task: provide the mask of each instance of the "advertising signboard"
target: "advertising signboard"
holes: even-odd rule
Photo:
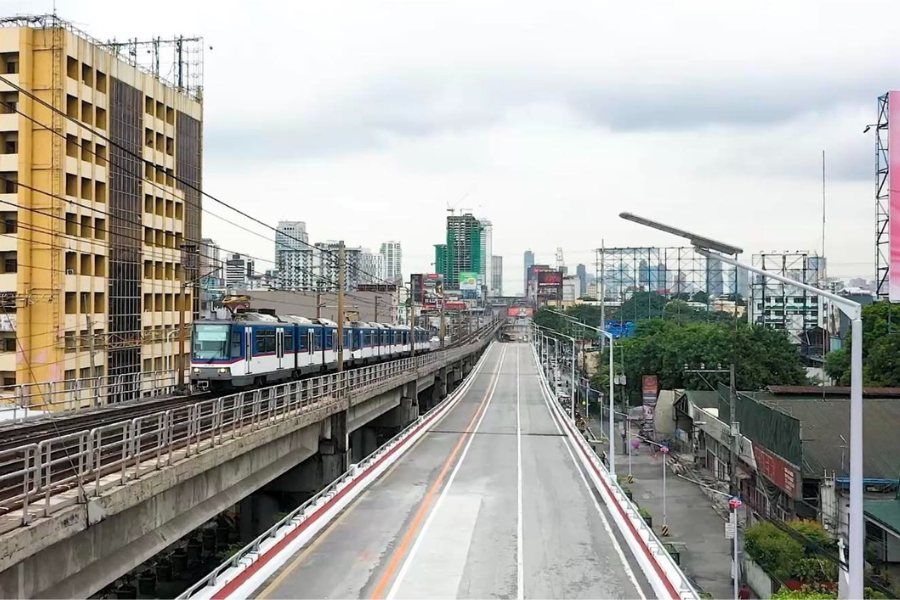
[[[411,281],[412,297],[415,304],[422,305],[424,301],[424,274],[411,274]]]
[[[423,300],[422,304],[424,308],[429,309],[440,308],[440,300],[443,296],[443,276],[440,274],[432,273],[424,275],[423,286]]]
[[[445,303],[445,310],[449,311],[460,310],[464,310],[468,307],[465,302],[455,301],[449,301]]]
[[[797,469],[776,455],[766,450],[758,442],[752,442],[753,453],[757,471],[773,483],[790,497],[797,500],[797,483],[799,479],[799,473]]]
[[[478,273],[474,272],[459,272],[459,287],[460,291],[476,291],[479,289],[478,278],[479,280]]]
[[[508,307],[508,317],[514,318],[518,318],[533,317],[533,308],[529,307]]]
[[[562,285],[563,279],[562,271],[542,271],[537,274],[538,288],[547,287],[557,287]]]
[[[658,377],[655,375],[644,375],[642,378],[642,403],[643,413],[642,434],[650,436],[655,435],[655,409],[658,397]]]

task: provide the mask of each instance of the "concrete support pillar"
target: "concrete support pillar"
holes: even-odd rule
[[[352,432],[350,436],[351,448],[351,462],[355,464],[360,462],[365,458],[373,453],[378,447],[378,432],[377,428],[369,426],[365,426]]]
[[[279,501],[272,494],[262,491],[258,491],[240,501],[240,516],[239,533],[241,542],[248,543],[260,535],[274,523],[277,513],[281,510]]]

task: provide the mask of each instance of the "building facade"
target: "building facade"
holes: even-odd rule
[[[503,257],[501,256],[495,255],[491,257],[492,268],[490,288],[492,296],[498,297],[503,296],[503,287],[502,283],[503,277]]]
[[[223,263],[219,246],[213,239],[207,238],[203,238],[198,249],[198,265],[199,275],[201,279],[206,278],[221,279],[223,271]]]
[[[374,253],[367,249],[361,249],[359,257],[359,271],[356,288],[359,284],[369,285],[381,283],[385,282],[385,271],[382,253]]]
[[[530,250],[524,251],[524,271],[523,288],[526,295],[528,290],[529,274],[531,270],[535,263],[535,258],[534,253]]]
[[[749,303],[749,319],[752,323],[786,331],[790,340],[799,346],[806,338],[805,333],[825,326],[822,296],[791,285],[781,283],[754,273],[751,282],[751,297]],[[825,280],[825,259],[809,252],[775,252],[754,254],[752,258],[753,266],[805,284],[815,286]]]
[[[579,297],[583,297],[587,295],[587,290],[588,282],[586,266],[583,264],[578,264],[576,268],[576,275],[579,280]]]
[[[277,273],[275,279],[279,288],[294,290],[311,289],[310,284],[313,277],[310,263],[312,255],[305,222],[301,221],[279,221],[276,226],[275,241],[275,264]]]
[[[225,283],[227,288],[235,290],[247,288],[254,274],[254,261],[246,256],[238,254],[233,254],[226,260],[225,267]]]
[[[444,273],[445,288],[452,289],[457,289],[459,285],[459,275],[463,272],[473,272],[483,275],[482,268],[482,223],[470,213],[462,215],[448,215],[447,220],[447,248],[446,273]]]
[[[9,83],[2,90],[0,165],[5,233],[0,236],[0,294],[3,312],[15,322],[15,344],[4,345],[0,354],[0,380],[5,385],[105,376],[123,376],[149,383],[161,373],[189,363],[190,323],[199,309],[199,295],[193,293],[199,278],[202,147],[202,109],[198,90],[174,88],[54,16],[5,18],[0,24],[0,70]],[[186,344],[179,349],[175,333],[184,325]]]
[[[384,271],[383,278],[389,282],[396,283],[403,281],[402,268],[402,251],[400,242],[394,241],[389,241],[381,244],[380,251],[381,258]]]
[[[480,262],[479,274],[482,276],[481,283],[490,290],[491,288],[493,279],[492,274],[492,224],[490,220],[484,219],[480,219],[481,231]]]
[[[339,263],[340,241],[328,241],[315,243],[316,250],[315,254],[316,266],[315,271],[316,283],[320,291],[337,291],[339,276]],[[360,283],[360,278],[362,271],[361,261],[362,249],[358,248],[348,248],[344,246],[344,254],[346,266],[345,272],[344,291],[351,291],[357,288]]]

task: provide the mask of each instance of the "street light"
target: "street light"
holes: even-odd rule
[[[849,299],[756,267],[743,264],[725,254],[739,255],[742,249],[625,212],[620,214],[621,218],[688,239],[700,254],[765,277],[820,295],[835,304],[851,321],[850,466],[849,553],[849,598],[862,598],[864,594],[864,554],[863,475],[862,332],[861,305]]]
[[[571,417],[574,423],[575,419],[575,365],[576,343],[575,338],[554,331],[548,329],[548,330],[559,336],[570,340],[572,344],[572,357],[571,364],[570,387]],[[560,352],[559,354],[559,342],[558,338],[553,338],[556,345],[556,359],[559,363]],[[535,327],[539,327],[542,329],[547,329],[541,326],[535,324]],[[557,399],[558,397],[558,389],[557,391]]]
[[[616,472],[615,465],[615,426],[614,415],[615,411],[614,398],[614,382],[613,378],[614,366],[614,336],[609,332],[603,329],[585,324],[585,323],[576,320],[582,326],[593,330],[606,337],[610,341],[609,356],[609,427],[608,436],[610,441],[609,445],[610,449],[609,456],[609,472],[614,479]],[[547,309],[557,314],[561,314],[570,319],[574,319],[568,315]]]

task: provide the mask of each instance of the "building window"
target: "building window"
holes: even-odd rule
[[[97,91],[102,93],[106,93],[107,87],[107,81],[106,74],[98,70],[96,73],[96,87]]]
[[[2,212],[0,215],[0,220],[2,220],[2,229],[0,233],[7,234],[13,234],[17,233],[17,212]]]
[[[3,145],[1,149],[3,154],[18,154],[18,132],[8,132],[3,135]]]
[[[9,253],[3,253],[3,267],[4,273],[17,273],[17,258],[15,252],[11,252]]]
[[[2,372],[2,382],[4,387],[16,386],[16,378],[14,372]]]
[[[2,66],[4,74],[17,74],[19,71],[19,52],[6,52],[4,53],[0,53],[0,63]]]
[[[3,351],[8,352],[15,352],[17,349],[17,344],[16,339],[13,335],[12,337],[3,337]]]
[[[64,335],[64,340],[65,352],[70,353],[75,352],[76,346],[75,333],[72,331],[66,331]]]
[[[2,178],[3,189],[3,193],[17,193],[17,172],[0,172],[0,178]]]
[[[82,64],[81,72],[81,76],[82,82],[86,85],[90,87],[94,87],[94,81],[93,70],[90,66],[86,64]]]
[[[71,56],[67,56],[67,76],[74,80],[78,80],[78,62],[77,58]]]
[[[17,112],[18,98],[18,92],[5,92],[0,95],[0,114],[14,114]]]

